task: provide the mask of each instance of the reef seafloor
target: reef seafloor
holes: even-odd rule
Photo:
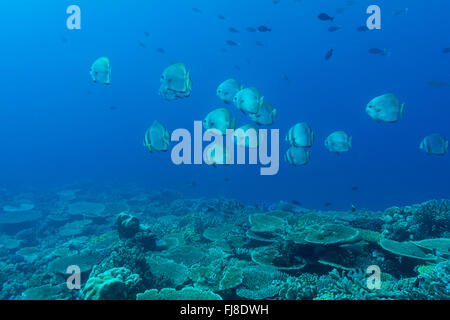
[[[403,207],[393,207],[378,212],[354,209],[349,211],[322,211],[303,208],[299,203],[279,202],[268,207],[243,205],[240,201],[228,199],[187,198],[174,191],[147,191],[143,188],[127,189],[80,187],[41,192],[14,193],[2,189],[0,202],[0,299],[130,299],[147,300],[266,299],[283,300],[380,299],[450,299],[450,200],[435,200]]]

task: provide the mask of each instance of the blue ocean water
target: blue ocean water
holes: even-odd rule
[[[82,30],[67,30],[65,10],[71,1],[1,1],[2,18],[0,22],[2,50],[2,99],[0,135],[2,140],[1,183],[5,187],[33,184],[40,187],[69,183],[84,179],[146,184],[153,187],[171,187],[185,181],[196,181],[198,193],[205,196],[222,195],[250,203],[295,199],[310,207],[322,208],[325,202],[331,202],[337,208],[346,209],[352,204],[369,209],[382,209],[391,205],[401,205],[450,196],[449,157],[426,156],[418,147],[423,137],[434,132],[450,137],[448,122],[450,90],[428,87],[427,82],[433,80],[448,80],[449,55],[441,52],[448,44],[449,27],[447,16],[450,4],[443,0],[431,3],[424,1],[376,1],[382,9],[382,30],[357,32],[356,27],[364,24],[368,16],[364,10],[374,1],[357,1],[349,7],[344,1],[281,1],[277,5],[268,0],[224,1],[133,1],[127,2],[94,1],[76,1],[82,10]],[[259,166],[232,166],[221,168],[202,166],[174,166],[168,153],[150,155],[142,146],[143,135],[155,118],[164,123],[170,131],[179,128],[193,129],[193,120],[202,120],[211,109],[224,106],[214,93],[219,82],[234,76],[243,84],[257,87],[279,112],[273,128],[280,129],[280,170],[276,176],[259,176]],[[283,155],[289,146],[283,139],[287,131],[294,123],[307,121],[316,133],[316,142],[311,151],[311,162],[305,167],[293,167],[283,161]],[[182,62],[187,65],[194,83],[191,97],[173,102],[164,102],[158,94],[160,73],[172,62]],[[390,92],[397,94],[406,104],[404,118],[396,124],[376,123],[365,112],[365,106],[373,97]],[[334,130],[344,130],[354,137],[352,151],[342,155],[331,154],[323,145],[325,137]],[[109,56],[112,68],[112,84],[108,86],[94,85],[89,76],[90,65],[100,56]],[[266,24],[273,30],[269,33],[248,33],[246,27]],[[388,50],[389,56],[381,57],[367,54],[372,46]],[[320,11],[337,17],[333,23],[317,20]],[[236,108],[230,107],[240,125],[249,122]],[[408,14],[395,16],[394,11],[408,7]],[[332,47],[334,56],[327,62],[323,56]],[[333,33],[326,31],[332,24],[343,28]],[[240,46],[227,47],[225,40],[236,41]],[[236,28],[240,33],[229,33],[230,26]],[[345,7],[344,13],[335,13],[338,7]],[[164,48],[165,53],[159,53],[156,48]],[[226,20],[217,19],[220,13]]]
[[[450,155],[428,155],[419,146],[424,137],[436,132],[450,139],[450,24],[448,22],[449,0],[155,0],[107,1],[0,1],[0,299],[154,299],[180,296],[185,299],[449,299]],[[248,116],[216,96],[217,85],[233,77],[246,87],[258,87],[264,98],[278,110],[274,125],[260,128],[279,130],[279,169],[276,175],[260,175],[261,165],[176,165],[171,161],[172,142],[167,152],[150,152],[142,143],[147,130],[156,119],[171,132],[181,127],[194,134],[194,121],[203,121],[212,109],[227,107],[238,127],[252,123]],[[298,122],[308,122],[316,138],[310,150],[311,160],[305,166],[292,166],[283,159],[291,144],[284,140],[289,129]],[[188,97],[167,102],[159,93],[161,74],[170,64],[184,62],[192,80],[192,91]],[[373,98],[390,92],[405,103],[404,114],[396,123],[376,122],[366,112],[366,106]],[[352,147],[348,153],[332,154],[323,144],[329,133],[342,130],[352,136]],[[91,65],[100,57],[108,57],[111,64],[111,84],[94,83],[90,75]],[[381,8],[381,30],[361,30],[370,15],[365,12],[371,4]],[[81,29],[68,30],[66,9],[73,4],[81,10]],[[66,279],[68,266],[79,267],[82,286],[73,291]],[[120,281],[121,290],[108,290],[108,280]],[[375,284],[383,284],[374,291],[367,279],[374,269]],[[317,18],[321,12],[332,16],[333,22]],[[380,49],[380,55],[369,52],[372,48]]]

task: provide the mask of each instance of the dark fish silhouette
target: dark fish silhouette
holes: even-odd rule
[[[150,35],[150,33],[146,31],[144,33],[145,37],[149,37]]]
[[[256,29],[260,32],[269,32],[273,31],[269,28],[263,25],[260,26]]]
[[[238,43],[235,42],[231,40],[227,40],[226,43],[230,46],[238,46]]]
[[[264,43],[260,42],[262,41],[257,41],[254,43],[258,46],[263,47],[265,46]]]
[[[387,54],[386,50],[381,49],[377,48],[371,48],[367,51],[371,54],[376,55],[386,56]]]
[[[275,4],[279,4],[280,2],[280,0],[272,0],[272,3]]]
[[[192,8],[192,11],[196,13],[202,13],[202,11],[198,8]]]
[[[229,32],[234,33],[238,33],[239,31],[233,27],[231,27],[227,30],[229,30]]]
[[[346,10],[343,8],[339,8],[335,11],[338,13],[342,13]]]
[[[117,107],[115,106],[110,106],[109,109],[115,111],[113,110],[117,110]]]
[[[223,47],[219,50],[222,52],[227,52],[227,49]]]
[[[221,14],[219,14],[217,15],[218,19],[223,20],[227,19]]]
[[[157,48],[157,52],[161,53],[165,53],[165,49],[161,48]]]
[[[334,19],[334,17],[332,17],[325,13],[321,13],[318,15],[318,19],[324,21],[333,21]]]
[[[362,32],[369,31],[369,30],[366,25],[362,25],[358,27],[357,26],[357,31],[360,32]]]
[[[325,206],[328,207],[332,206],[332,203],[331,202],[327,202],[326,201]]]
[[[332,56],[334,51],[335,50],[331,49],[326,53],[325,58],[325,60],[329,60]]]
[[[66,43],[64,44],[68,43],[68,39],[64,37],[62,37],[60,38],[61,42]]]
[[[258,31],[256,29],[252,27],[248,27],[247,30],[249,32],[253,32],[251,33]]]
[[[291,203],[295,205],[302,206],[302,203],[300,201],[296,200],[292,200]]]
[[[442,51],[442,53],[446,54],[450,53],[450,47],[446,48],[445,47]]]
[[[337,26],[332,26],[328,28],[329,33],[330,32],[334,32],[337,31],[341,29],[341,27]]]
[[[146,47],[145,43],[141,42],[138,43],[140,47],[145,48],[146,48]]]
[[[354,186],[350,189],[352,189],[352,191],[358,191],[359,189],[359,187],[358,186]]]

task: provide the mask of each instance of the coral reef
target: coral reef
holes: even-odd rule
[[[281,202],[271,206],[249,206],[232,199],[185,199],[177,192],[167,190],[156,192],[132,187],[98,188],[84,184],[44,194],[40,192],[11,196],[0,204],[0,299],[245,299],[320,300],[361,299],[450,299],[450,200],[434,200],[413,206],[389,208],[383,212],[358,211],[354,212],[309,210],[297,204]],[[81,290],[69,290],[65,282],[71,274],[67,273],[69,266],[77,266],[81,273]],[[372,274],[367,270],[374,266],[379,269],[379,288],[372,288],[367,281]]]

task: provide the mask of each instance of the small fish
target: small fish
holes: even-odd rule
[[[369,31],[368,27],[365,25],[360,25],[362,26],[358,26],[357,29],[358,32],[364,32]]]
[[[161,85],[160,88],[159,93],[161,97],[168,101],[189,97],[192,89],[192,81],[189,72],[186,67],[183,63],[175,63],[167,67],[163,72],[160,78]]]
[[[64,44],[68,43],[68,39],[64,37],[62,37],[60,38],[61,42],[66,43]]]
[[[324,204],[327,208],[328,207],[332,206],[332,203],[331,202],[327,202]]]
[[[227,52],[227,49],[223,47],[220,49],[220,52],[224,52],[223,53]]]
[[[272,0],[272,3],[275,4],[279,4],[280,2],[280,0]]]
[[[264,43],[260,41],[257,40],[255,43],[257,46],[261,47],[265,47]]]
[[[223,135],[225,135],[227,130],[235,128],[236,119],[232,117],[228,109],[224,108],[218,108],[208,113],[208,114],[203,121],[203,126],[205,130],[215,129],[219,131]]]
[[[446,54],[450,53],[450,47],[446,47],[448,48],[444,48],[442,51],[442,53]]]
[[[226,43],[230,46],[238,46],[238,43],[237,43],[232,40],[227,40]]]
[[[218,13],[217,18],[221,20],[225,20],[226,19],[225,16],[221,15],[223,14],[219,14]]]
[[[303,166],[307,164],[309,162],[310,158],[310,151],[304,148],[300,147],[291,146],[285,154],[284,158],[286,162],[292,165],[293,166]]]
[[[236,93],[233,99],[233,102],[238,109],[247,114],[256,114],[264,103],[264,97],[260,93],[258,89],[254,87],[249,87],[251,88],[246,88],[241,90]]]
[[[113,110],[117,110],[117,107],[115,106],[110,106],[109,109],[115,111]]]
[[[150,35],[150,33],[146,31],[144,31],[145,38],[146,36],[148,38]]]
[[[236,28],[232,27],[231,26],[228,30],[229,32],[234,33],[238,33],[239,32]]]
[[[341,27],[339,26],[332,26],[328,28],[328,31],[331,32],[335,32],[341,29]]]
[[[256,114],[249,114],[250,119],[259,125],[272,125],[276,118],[277,111],[273,106],[271,103],[265,101]]]
[[[370,54],[383,56],[387,56],[387,52],[386,49],[372,48],[371,47],[368,51]]]
[[[232,180],[230,178],[226,177],[224,178],[224,182],[229,182]]]
[[[202,11],[198,8],[194,8],[196,7],[192,8],[192,11],[196,13],[202,13]]]
[[[338,13],[343,13],[345,10],[345,8],[339,8],[335,11]]]
[[[296,200],[291,200],[291,203],[295,205],[302,206],[303,205],[300,201]]]
[[[170,134],[163,124],[156,120],[155,120],[150,128],[146,131],[143,144],[149,151],[151,153],[155,151],[159,151],[166,152],[170,144]]]
[[[356,208],[352,203],[351,208],[351,212],[356,212]]]
[[[232,78],[227,80],[226,80],[219,85],[216,91],[218,97],[227,104],[233,103],[233,99],[236,93],[243,88],[236,79]]]
[[[273,31],[269,28],[263,25],[260,26],[256,29],[260,32],[269,32]]]
[[[141,42],[138,43],[140,47],[145,48],[146,48],[146,47],[145,43]]]
[[[257,31],[256,29],[252,27],[248,27],[247,30],[249,32],[253,33]]]
[[[334,52],[334,49],[331,48],[326,54],[325,56],[325,60],[329,60],[332,56]]]
[[[157,52],[164,54],[165,53],[165,49],[161,48],[157,48],[157,50],[156,48]]]
[[[358,191],[359,189],[359,187],[358,186],[354,186],[350,189],[353,191]]]
[[[325,13],[321,13],[318,15],[318,19],[324,21],[334,21],[334,17],[332,17]]]

